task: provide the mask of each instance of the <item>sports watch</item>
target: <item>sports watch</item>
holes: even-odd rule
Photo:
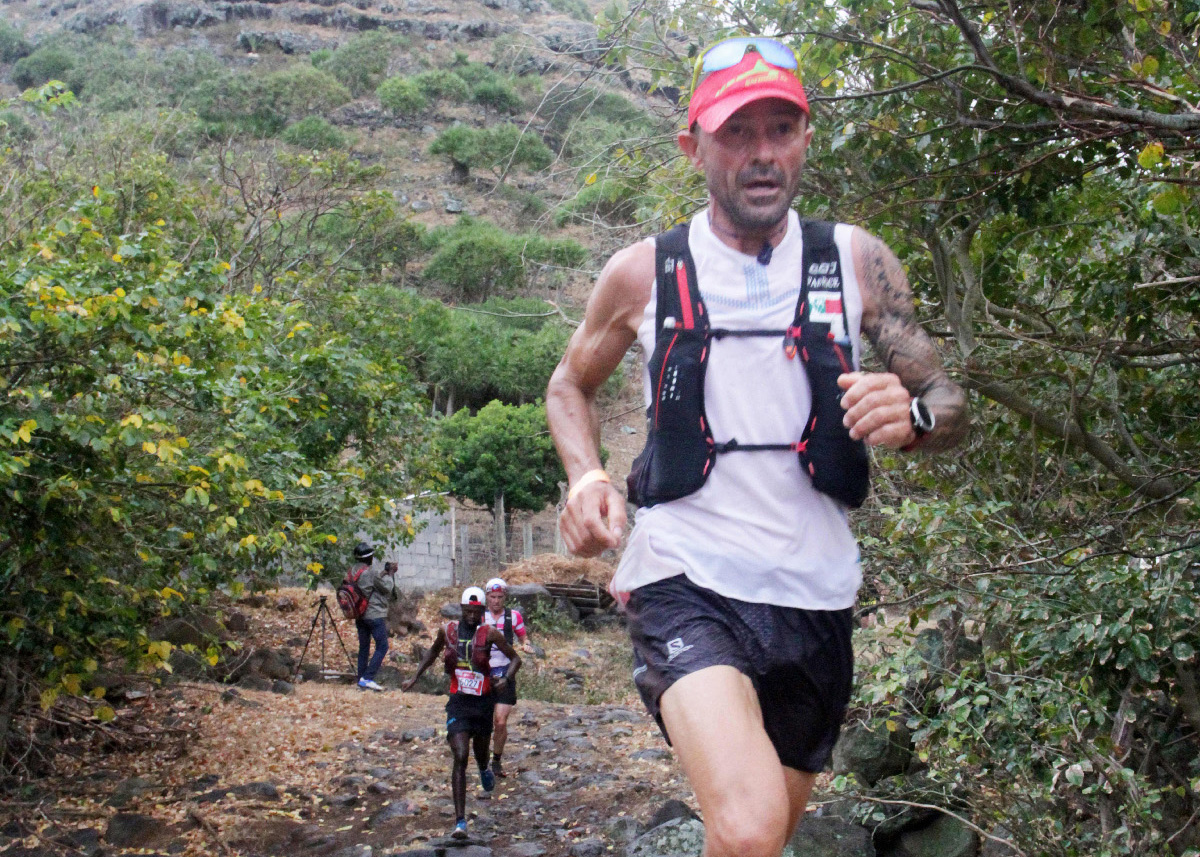
[[[934,429],[936,422],[934,415],[920,397],[913,397],[910,406],[910,413],[911,423],[918,441]]]

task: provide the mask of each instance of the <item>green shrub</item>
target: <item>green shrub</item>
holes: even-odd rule
[[[32,45],[26,40],[21,32],[5,21],[0,21],[0,63],[13,63],[29,55],[33,49]]]
[[[307,149],[321,150],[346,148],[347,136],[321,116],[308,116],[288,126],[281,135],[283,140],[289,144]]]
[[[76,64],[76,56],[65,48],[54,46],[47,46],[36,50],[16,62],[12,70],[11,79],[16,86],[22,90],[40,85],[54,79],[65,81]]]
[[[654,134],[660,130],[651,116],[620,95],[601,91],[589,86],[576,90],[557,90],[547,95],[539,107],[538,113],[546,122],[547,136],[552,145],[572,157],[587,158],[604,153],[615,144]]]
[[[179,105],[189,108],[195,108],[199,96],[207,92],[219,81],[229,77],[230,73],[220,61],[209,52],[178,49],[168,52],[162,61],[163,73],[163,85],[168,95],[168,104]]]
[[[536,192],[522,189],[508,184],[499,184],[495,189],[497,196],[516,206],[520,215],[528,217],[537,217],[545,213],[548,208],[546,201]]]
[[[479,83],[472,91],[472,98],[475,102],[503,113],[513,113],[521,109],[524,105],[520,96],[510,83],[500,78]]]
[[[398,43],[397,38],[384,30],[375,30],[356,37],[344,45],[340,46],[326,59],[321,63],[321,68],[331,73],[357,97],[361,96],[376,89],[384,78],[393,49]]]
[[[635,220],[638,207],[643,199],[642,191],[625,176],[599,179],[581,189],[574,198],[564,203],[555,216],[556,225],[561,226],[570,221],[591,222],[599,220],[629,223]]]
[[[26,142],[34,138],[34,130],[22,114],[13,110],[0,111],[0,139],[9,142]]]
[[[197,88],[190,97],[191,105],[201,120],[204,133],[213,139],[244,135],[261,138],[274,136],[282,131],[286,124],[286,117],[276,109],[261,80],[251,75],[227,72],[214,80],[207,86]]]
[[[317,68],[321,68],[332,55],[334,50],[327,48],[322,48],[314,51],[309,54],[309,60],[312,65]]]
[[[411,78],[402,76],[387,78],[378,88],[376,93],[382,105],[396,116],[408,117],[426,109],[428,103],[426,98],[417,82]]]
[[[364,272],[376,277],[386,265],[402,273],[407,263],[419,255],[425,227],[400,217],[363,217],[350,212],[337,212],[322,217],[317,223],[314,239],[327,247],[330,253],[342,255]]]
[[[502,179],[513,166],[525,166],[535,171],[547,168],[553,160],[553,154],[534,132],[525,131],[510,123],[479,129],[460,125],[452,126],[437,137],[429,148],[430,154],[442,154],[449,158],[456,171],[465,177],[472,168],[488,168]]]
[[[546,324],[561,319],[555,307],[541,299],[524,297],[491,297],[477,306],[479,310],[488,313],[500,323],[508,327],[536,333]]]
[[[298,118],[320,113],[326,113],[350,101],[352,97],[348,88],[329,72],[303,63],[299,63],[267,74],[262,80],[262,91],[274,111],[285,118]]]
[[[424,96],[431,100],[445,100],[458,103],[467,101],[470,97],[470,89],[465,81],[455,72],[447,70],[430,70],[416,75],[412,79]]]
[[[565,267],[579,267],[586,259],[586,250],[575,241],[548,239],[540,235],[508,233],[489,223],[463,217],[452,227],[435,230],[427,236],[426,245],[437,250],[422,274],[425,281],[446,287],[457,300],[479,302],[495,295],[510,294],[527,285],[531,265],[543,264]]]
[[[549,0],[549,5],[556,11],[581,21],[591,22],[595,19],[584,0]]]

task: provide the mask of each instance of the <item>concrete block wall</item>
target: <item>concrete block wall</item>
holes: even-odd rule
[[[421,519],[426,525],[419,530],[413,542],[408,545],[388,545],[382,552],[383,561],[395,561],[398,567],[396,581],[402,590],[421,592],[446,587],[455,583],[456,554],[453,512],[445,514],[428,513]]]

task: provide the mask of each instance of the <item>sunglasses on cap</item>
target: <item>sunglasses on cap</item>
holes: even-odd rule
[[[720,41],[705,50],[698,58],[695,64],[691,85],[691,90],[693,94],[702,76],[736,66],[750,49],[756,52],[770,65],[791,71],[799,77],[798,71],[799,65],[796,55],[790,47],[774,39],[758,37],[735,37]]]

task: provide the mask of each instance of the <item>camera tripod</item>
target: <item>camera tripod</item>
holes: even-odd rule
[[[305,645],[297,665],[297,678],[299,675],[308,649],[312,642],[318,621],[321,625],[320,646],[320,670],[319,675],[322,679],[339,678],[354,678],[357,674],[357,662],[350,654],[339,631],[334,617],[327,603],[328,595],[320,595],[319,600]],[[331,625],[340,645],[351,666],[351,671],[346,673],[328,668],[326,661],[326,642],[327,630]]]

